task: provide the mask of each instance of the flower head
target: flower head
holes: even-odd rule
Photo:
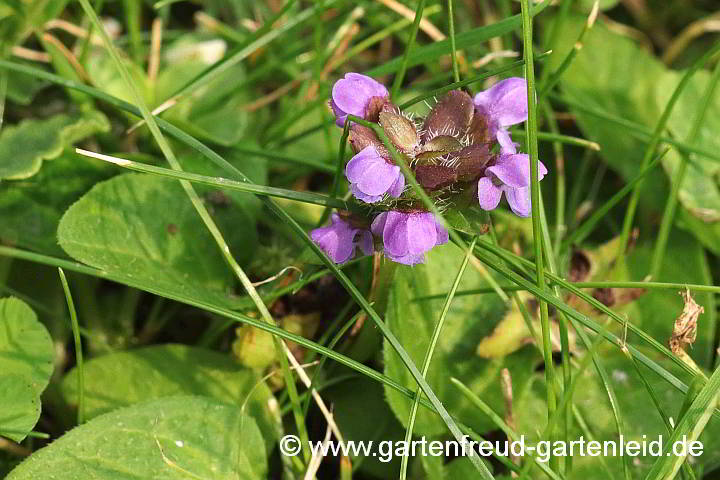
[[[497,139],[504,153],[514,149],[507,127],[526,121],[528,116],[527,93],[527,85],[525,79],[518,77],[512,77],[497,83],[489,89],[475,95],[474,103],[477,110],[486,117],[487,128],[490,138]]]
[[[395,262],[412,265],[424,262],[426,252],[430,250],[435,246],[448,243],[448,231],[436,221],[432,213],[423,211],[412,212],[390,211],[379,214],[374,220],[371,227],[372,232],[377,236],[382,237],[385,255]]]
[[[344,78],[337,81],[332,88],[330,105],[336,117],[336,124],[343,128],[347,115],[349,114],[365,118],[373,98],[388,99],[389,93],[385,86],[370,77],[356,73],[347,73]]]
[[[312,230],[310,233],[311,239],[336,263],[341,264],[346,262],[352,258],[354,254],[356,245],[366,255],[370,255],[373,250],[373,243],[370,231],[362,228],[355,228],[336,213],[333,213],[331,217],[331,225]]]
[[[530,169],[529,156],[525,154],[515,154],[513,145],[510,153],[505,153],[498,156],[495,165],[486,168],[484,177],[480,178],[478,182],[478,198],[481,209],[492,210],[497,207],[504,192],[512,211],[517,215],[523,217],[528,217],[531,211],[530,192]],[[541,180],[547,172],[546,167],[538,161],[538,179]]]
[[[356,198],[366,203],[374,203],[380,201],[386,193],[397,198],[402,194],[405,186],[405,179],[399,167],[390,163],[380,155],[375,146],[369,145],[354,156],[346,166],[346,176],[351,184],[351,190]]]

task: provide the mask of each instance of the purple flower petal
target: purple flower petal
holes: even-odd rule
[[[387,90],[383,85],[371,78],[361,74],[353,73],[347,73],[344,78],[337,81],[332,88],[330,105],[336,117],[336,125],[343,126],[347,115],[350,114],[363,117],[371,98],[376,97],[386,97],[390,95]]]
[[[520,188],[515,188],[505,187],[504,189],[507,200],[513,213],[521,217],[526,217],[530,216],[531,210],[530,187]]]
[[[527,187],[530,183],[530,173],[529,156],[526,154],[513,154],[509,155],[499,155],[496,165],[487,168],[486,171],[491,173],[506,185],[515,188],[520,188]]]
[[[395,256],[391,254],[387,255],[392,261],[403,264],[412,266],[417,264],[421,264],[425,262],[425,253],[419,254],[409,254],[402,256]]]
[[[405,177],[400,171],[395,181],[391,186],[387,193],[396,198],[401,196],[405,188]],[[399,171],[399,166],[398,169]]]
[[[483,210],[494,210],[498,205],[502,195],[502,191],[499,186],[494,185],[491,179],[487,177],[483,177],[478,182],[478,198],[480,206]]]
[[[548,172],[547,168],[545,166],[542,162],[538,160],[538,179],[539,181],[543,179],[544,177]]]
[[[385,255],[395,262],[411,265],[425,262],[425,253],[437,245],[447,243],[449,239],[448,232],[437,221],[431,212],[409,212],[390,211],[379,214],[373,222],[371,229],[377,235],[382,234]]]
[[[448,243],[449,239],[449,234],[447,230],[438,222],[436,222],[436,245],[442,245]]]
[[[432,213],[415,213],[408,216],[406,224],[406,233],[408,240],[408,253],[415,254],[420,254],[430,250],[436,245],[437,235],[437,231],[436,222]]]
[[[408,219],[408,215],[400,212],[390,211],[387,216],[383,231],[383,244],[386,251],[392,255],[397,256],[403,256],[409,253],[409,242],[407,225]]]
[[[518,77],[512,77],[499,82],[487,90],[477,94],[474,99],[474,103],[478,107],[501,127],[512,125],[526,121],[528,112],[527,99],[527,85],[525,79]]]
[[[381,159],[380,162],[376,161],[368,164],[367,168],[363,176],[357,184],[360,190],[369,195],[378,195],[386,193],[393,185],[396,182],[401,168],[387,163]]]
[[[354,249],[353,238],[355,231],[344,221],[336,214],[332,214],[332,225],[316,229],[311,231],[310,235],[312,239],[334,262],[339,264],[344,263],[352,257]]]
[[[502,128],[496,130],[496,138],[501,148],[501,153],[506,154],[515,154],[517,144],[512,141],[510,134],[506,129]]]
[[[370,145],[354,156],[348,163],[346,167],[346,176],[351,183],[351,189],[356,198],[371,203],[381,200],[383,195],[390,190],[393,195],[398,189],[396,184],[402,175],[399,167],[388,163],[379,154],[374,146]],[[403,182],[396,196],[398,197],[404,187],[404,178]]]
[[[379,237],[382,237],[385,226],[389,212],[382,212],[376,216],[371,225],[371,230],[373,234]]]
[[[354,197],[359,200],[365,203],[376,203],[382,200],[383,195],[368,195],[360,190],[357,184],[351,184],[350,189]]]
[[[366,255],[371,255],[373,252],[373,241],[372,234],[367,230],[358,230],[358,234],[357,238],[355,242],[359,247],[362,252]]]

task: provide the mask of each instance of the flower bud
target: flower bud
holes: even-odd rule
[[[350,131],[350,142],[354,152],[358,153],[368,146],[373,145],[383,158],[389,158],[389,153],[385,147],[372,129],[358,124],[352,124]]]
[[[424,123],[423,130],[423,140],[426,141],[436,136],[441,135],[463,136],[466,132],[473,118],[474,106],[472,99],[467,93],[459,90],[453,90],[440,99],[429,113]]]
[[[417,131],[414,124],[407,118],[397,113],[386,111],[382,111],[379,115],[379,122],[391,142],[400,150],[407,153],[412,152],[417,146],[419,142]]]

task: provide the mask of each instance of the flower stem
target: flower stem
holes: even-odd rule
[[[542,291],[546,290],[542,243],[543,241],[540,221],[540,194],[538,174],[537,110],[532,40],[533,36],[530,12],[530,0],[522,0],[521,5],[525,65],[528,100],[528,120],[526,124],[528,153],[530,158],[532,219],[537,286]],[[539,304],[546,378],[548,418],[552,416],[556,409],[555,375],[552,357],[551,336],[547,303],[538,297]]]
[[[460,82],[460,75],[458,65],[456,48],[455,33],[454,19],[453,0],[448,0],[448,10],[449,32],[450,39],[451,45],[451,51],[453,74],[454,82]]]

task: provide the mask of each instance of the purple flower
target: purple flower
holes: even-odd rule
[[[365,229],[353,227],[336,213],[333,213],[331,217],[331,225],[312,230],[310,234],[313,241],[336,263],[340,264],[344,263],[353,257],[356,245],[358,246],[365,255],[370,255],[373,251],[373,242],[371,232]]]
[[[365,117],[367,108],[374,97],[378,97],[385,98],[389,97],[389,93],[385,86],[369,77],[358,73],[347,73],[344,78],[337,81],[332,88],[331,100],[330,105],[336,117],[336,124],[341,127],[344,126],[347,115],[350,114],[360,117]]]
[[[436,221],[433,214],[429,212],[410,212],[390,211],[381,213],[376,217],[372,224],[371,229],[374,234],[382,237],[385,255],[396,262],[408,265],[423,263],[425,259],[425,253],[434,247],[448,242],[448,231]]]
[[[528,217],[531,211],[530,192],[530,169],[529,156],[525,154],[515,154],[513,145],[510,153],[505,153],[498,156],[496,164],[486,169],[485,174],[478,182],[478,198],[481,209],[492,210],[497,207],[504,192],[511,209],[517,216]],[[541,180],[547,172],[546,167],[538,161],[538,179]]]
[[[405,179],[399,167],[387,162],[378,152],[375,146],[369,145],[354,156],[346,166],[346,177],[351,183],[351,190],[356,198],[367,203],[374,203],[380,201],[385,193],[397,198],[402,194],[405,186]]]
[[[486,116],[490,137],[496,138],[501,147],[503,152],[514,151],[514,146],[506,127],[526,121],[528,116],[527,93],[527,85],[525,79],[518,77],[512,77],[497,83],[489,89],[479,93],[473,98],[476,109]]]

